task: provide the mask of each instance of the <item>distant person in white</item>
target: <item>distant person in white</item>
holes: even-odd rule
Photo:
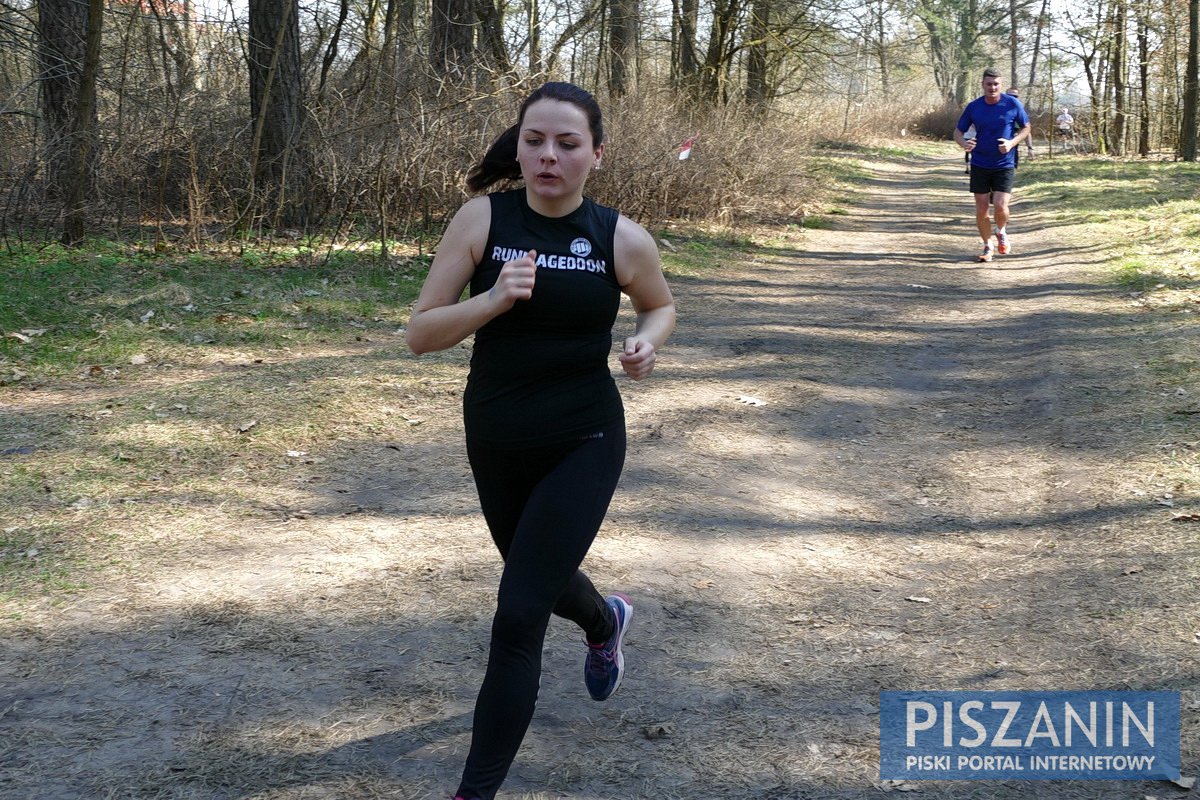
[[[1061,136],[1066,137],[1071,137],[1074,120],[1068,109],[1064,108],[1055,120],[1058,129]]]

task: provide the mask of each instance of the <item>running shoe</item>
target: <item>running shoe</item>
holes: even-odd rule
[[[978,261],[983,262],[990,262],[993,257],[993,249],[990,241],[984,245],[982,250],[978,256]]]
[[[996,250],[999,255],[1007,255],[1011,253],[1011,251],[1006,232],[997,232],[997,246]]]
[[[605,598],[605,603],[612,611],[614,618],[614,631],[607,641],[601,644],[587,643],[588,651],[585,663],[585,683],[590,695],[594,700],[601,701],[605,700],[617,690],[622,680],[624,669],[624,660],[622,650],[622,641],[633,614],[633,608],[629,597],[619,593],[615,593]]]

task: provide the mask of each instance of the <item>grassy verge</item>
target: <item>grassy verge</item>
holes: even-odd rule
[[[1049,216],[1060,224],[1078,226],[1080,237],[1111,244],[1112,250],[1108,261],[1114,283],[1134,293],[1143,305],[1176,313],[1200,314],[1200,164],[1065,157],[1044,158],[1022,165],[1022,197],[1053,209]]]
[[[785,219],[768,220],[761,223],[742,221],[734,226],[714,225],[692,222],[665,227],[656,234],[660,244],[667,243],[661,250],[664,269],[670,275],[696,275],[717,269],[759,245],[778,245],[802,230],[831,228],[836,225],[835,218],[849,213],[845,206],[853,204],[859,187],[870,175],[867,164],[872,159],[918,157],[921,147],[907,150],[889,149],[827,143],[812,153],[802,166],[803,181],[810,189],[806,195],[806,202]]]
[[[1196,389],[1200,375],[1200,341],[1196,328],[1200,311],[1200,177],[1200,164],[1058,156],[1021,163],[1021,201],[1032,201],[1046,224],[1066,229],[1069,238],[1097,255],[1097,267],[1131,308],[1146,335],[1140,347],[1128,355],[1144,375],[1140,402],[1128,412],[1138,419],[1156,454],[1142,464],[1142,469],[1170,491],[1169,497],[1194,499],[1200,488],[1200,446],[1194,423],[1200,411],[1200,397]]]
[[[416,258],[381,258],[377,249],[319,251],[295,246],[225,252],[171,254],[100,240],[75,251],[53,245],[0,252],[0,280],[6,288],[0,298],[0,382],[65,376],[84,370],[119,368],[140,355],[147,360],[177,359],[196,348],[238,346],[280,347],[347,333],[393,326],[395,315],[411,301],[419,287],[426,261]]]
[[[51,246],[0,251],[0,497],[0,601],[39,587],[54,592],[76,589],[93,569],[120,563],[146,541],[180,540],[216,518],[260,514],[259,487],[280,482],[332,442],[357,439],[392,415],[406,425],[396,395],[422,392],[418,378],[395,369],[379,345],[402,347],[398,334],[426,269],[426,259],[359,250],[315,250],[295,246],[198,253],[158,253],[114,242],[93,242],[78,251]]]

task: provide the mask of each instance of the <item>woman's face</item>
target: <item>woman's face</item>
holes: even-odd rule
[[[521,127],[518,142],[518,158],[524,180],[532,199],[539,199],[553,203],[582,196],[583,187],[589,173],[600,161],[604,145],[595,146],[585,112],[573,103],[550,99],[542,99],[527,107]]]

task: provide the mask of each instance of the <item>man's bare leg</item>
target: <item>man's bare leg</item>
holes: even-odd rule
[[[975,201],[977,227],[983,242],[983,250],[979,256],[979,261],[988,261],[992,258],[990,246],[992,233],[992,227],[989,215],[989,193],[978,193],[974,195]]]
[[[1006,228],[1007,223],[1010,217],[1009,205],[1011,194],[1004,192],[994,192],[993,197],[995,224],[997,231],[998,252],[1002,255],[1007,255],[1010,251]]]

